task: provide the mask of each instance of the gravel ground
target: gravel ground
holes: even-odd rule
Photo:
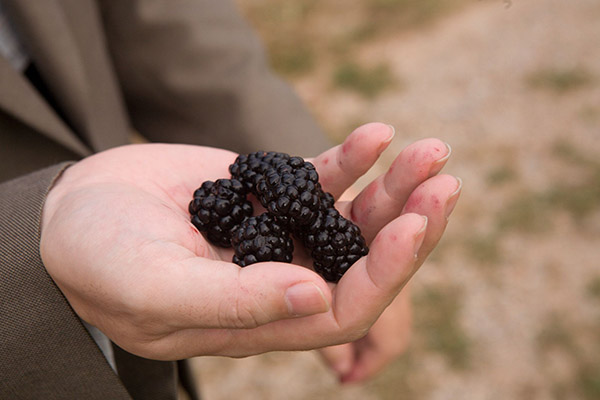
[[[240,360],[207,357],[194,360],[204,396],[207,400],[233,399],[600,399],[600,265],[598,249],[600,239],[600,16],[599,0],[513,0],[508,8],[501,1],[478,1],[424,28],[377,38],[361,46],[356,56],[362,63],[374,65],[384,61],[399,84],[371,98],[332,87],[327,82],[327,66],[317,66],[313,73],[291,80],[323,125],[336,137],[362,121],[383,121],[396,126],[397,137],[368,177],[379,175],[404,146],[421,138],[435,136],[452,144],[453,156],[445,170],[464,179],[463,193],[441,245],[414,278],[416,334],[408,354],[371,382],[342,388],[313,352],[268,354]]]

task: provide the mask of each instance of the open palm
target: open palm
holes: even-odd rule
[[[312,271],[297,264],[310,265],[306,258],[296,257],[293,264],[270,262],[254,264],[243,269],[230,262],[233,251],[213,246],[191,225],[187,208],[193,192],[202,182],[230,176],[227,169],[237,155],[223,150],[197,146],[152,144],[121,147],[92,156],[68,168],[49,194],[43,211],[41,253],[46,268],[80,317],[98,328],[125,350],[147,358],[172,360],[201,355],[244,356],[274,350],[312,349],[354,341],[364,336],[414,273],[420,263],[415,261],[415,251],[422,260],[439,240],[445,226],[445,208],[457,185],[456,180],[448,176],[431,177],[430,170],[415,175],[405,170],[406,179],[386,178],[375,181],[353,201],[338,204],[340,211],[360,226],[370,243],[370,253],[355,264],[336,286],[328,284]],[[389,141],[390,128],[381,124],[371,124],[358,129],[342,144],[313,159],[324,188],[337,197],[372,165]],[[418,146],[420,156],[405,164],[414,166],[433,165],[446,149],[440,141],[431,140]]]

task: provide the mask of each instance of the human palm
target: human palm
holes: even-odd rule
[[[228,168],[237,155],[228,151],[196,146],[154,144],[121,147],[92,156],[68,168],[49,194],[43,213],[41,255],[47,269],[80,318],[97,327],[122,348],[144,357],[158,359],[177,359],[201,355],[244,356],[274,350],[314,349],[354,341],[365,335],[418,268],[414,255],[419,250],[419,260],[424,259],[438,241],[445,227],[445,212],[456,188],[456,180],[448,176],[431,177],[438,159],[443,160],[445,148],[437,139],[416,146],[412,155],[394,163],[395,167],[411,166],[409,171],[390,170],[386,176],[375,181],[352,201],[336,204],[341,212],[360,226],[371,247],[370,253],[355,264],[337,285],[329,284],[308,268],[310,261],[302,251],[296,251],[293,264],[270,262],[253,264],[242,269],[231,262],[232,250],[213,246],[191,225],[187,208],[193,192],[203,181],[229,177]],[[372,124],[356,130],[342,145],[329,150],[314,159],[323,187],[337,197],[371,166],[389,142],[390,130],[386,125]]]

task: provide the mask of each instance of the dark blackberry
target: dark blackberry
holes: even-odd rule
[[[234,248],[235,254],[233,258],[233,262],[243,267],[257,262],[270,261],[291,262],[293,253],[293,242],[289,232],[282,224],[278,223],[272,215],[268,213],[264,213],[256,217],[249,217],[233,231],[231,243]]]
[[[244,183],[248,191],[256,194],[256,188],[257,182],[262,176],[266,169],[272,166],[290,158],[289,154],[283,153],[259,151],[245,155],[239,155],[236,159],[234,163],[229,166],[229,170],[233,179],[237,179]]]
[[[324,192],[321,195],[321,200],[320,205],[321,209],[325,210],[330,208],[334,208],[335,200],[335,199],[331,193],[322,191]]]
[[[359,259],[368,253],[368,249],[358,227],[340,215],[334,207],[335,200],[332,195],[323,191],[318,181],[318,175],[313,165],[300,157],[292,157],[284,153],[259,151],[238,157],[229,167],[232,180],[222,179],[213,182],[207,181],[195,193],[189,207],[193,223],[214,243],[225,247],[234,246],[233,262],[241,266],[263,261],[273,261],[292,262],[293,242],[290,236],[290,231],[301,240],[309,251],[314,261],[315,271],[329,281],[338,282],[342,275]],[[249,191],[255,195],[268,212],[256,217],[251,217],[252,207],[246,196]]]
[[[214,182],[206,181],[193,193],[193,199],[189,204],[189,211],[192,217],[191,221],[198,230],[204,233],[210,242],[225,247],[231,247],[231,230],[241,223],[244,219],[252,215],[253,210],[252,205],[246,198],[247,189],[238,179],[219,179]]]
[[[262,177],[257,179],[256,194],[258,199],[264,207],[281,221],[289,226],[294,228],[307,225],[313,222],[321,205],[321,196],[323,192],[318,181],[318,175],[314,166],[299,157],[291,157],[273,164],[264,171]]]
[[[358,226],[340,215],[336,209],[330,208],[320,211],[313,224],[297,231],[297,234],[309,251],[314,263],[315,271],[328,281],[337,282],[350,267],[363,256],[368,254],[368,248]]]

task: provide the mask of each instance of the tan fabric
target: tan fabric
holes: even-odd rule
[[[111,0],[4,0],[5,6],[18,28],[24,44],[65,116],[64,121],[27,80],[0,57],[0,398],[45,399],[83,399],[172,398],[174,394],[174,363],[161,363],[125,356],[129,370],[121,370],[130,379],[123,385],[45,270],[39,255],[39,221],[45,195],[53,180],[65,166],[61,161],[75,160],[98,151],[127,143],[133,128],[152,141],[192,143],[222,147],[242,152],[261,149],[285,151],[304,156],[313,155],[330,145],[289,87],[267,70],[263,51],[254,35],[229,1]],[[146,388],[144,376],[151,377],[167,377],[161,390]],[[44,167],[50,168],[27,175]]]

